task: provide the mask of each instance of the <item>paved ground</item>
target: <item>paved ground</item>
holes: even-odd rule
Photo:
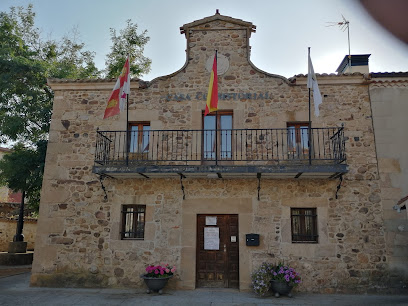
[[[294,298],[282,297],[278,298],[272,297],[260,298],[252,293],[246,293],[235,290],[221,290],[201,289],[190,291],[172,291],[164,290],[163,295],[141,293],[134,290],[102,289],[77,289],[45,288],[29,287],[30,272],[25,272],[20,274],[0,277],[0,305],[96,305],[147,305],[151,306],[158,305],[209,305],[213,306],[240,305],[250,306],[255,305],[366,305],[408,305],[408,296],[394,295],[383,296],[379,295],[324,295],[295,293]]]
[[[26,273],[31,271],[31,265],[26,265],[28,266],[0,266],[0,278],[9,276],[21,274]]]

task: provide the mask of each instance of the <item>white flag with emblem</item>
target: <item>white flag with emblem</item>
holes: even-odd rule
[[[309,53],[308,60],[308,70],[307,87],[310,88],[313,93],[313,97],[315,110],[315,116],[319,116],[319,106],[322,102],[322,99],[320,91],[318,85],[316,75],[315,75],[311,59]]]

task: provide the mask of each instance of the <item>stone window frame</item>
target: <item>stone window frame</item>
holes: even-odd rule
[[[319,243],[318,224],[318,219],[317,208],[313,207],[309,208],[297,207],[291,207],[290,209],[291,227],[291,231],[292,243]],[[311,220],[311,234],[307,234],[308,230],[306,230],[306,219]],[[295,231],[296,224],[298,224],[299,233]],[[298,237],[303,235],[303,238]],[[305,212],[312,212],[309,214]]]
[[[146,212],[146,205],[136,204],[123,204],[121,211],[121,230],[120,234],[121,240],[144,240],[145,236]],[[126,235],[127,234],[130,236],[126,237]],[[129,227],[126,226],[129,225]]]

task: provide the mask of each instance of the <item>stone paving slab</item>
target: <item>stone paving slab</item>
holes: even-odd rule
[[[241,306],[264,305],[379,305],[408,305],[408,296],[400,295],[330,295],[295,293],[293,298],[284,297],[276,298],[272,296],[261,298],[250,292],[242,292],[230,289],[200,289],[188,291],[182,290],[165,290],[163,294],[148,294],[144,292],[130,289],[102,289],[29,287],[30,273],[23,274],[0,278],[0,305],[79,305],[147,305],[151,306],[162,305],[195,305],[226,306],[237,305]]]

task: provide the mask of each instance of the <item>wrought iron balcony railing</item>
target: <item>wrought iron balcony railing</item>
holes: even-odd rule
[[[154,166],[167,165],[260,165],[293,164],[299,163],[306,164],[340,164],[346,160],[344,131],[344,127],[324,128],[316,128],[300,127],[302,128],[270,129],[236,129],[214,130],[156,130],[134,131],[98,131],[96,143],[95,164],[101,166],[156,165]]]

